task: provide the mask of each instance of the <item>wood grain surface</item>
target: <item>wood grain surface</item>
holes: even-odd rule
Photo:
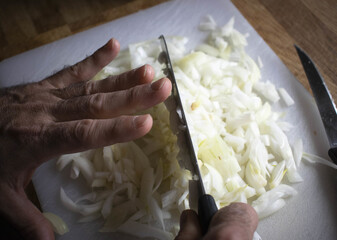
[[[7,58],[28,50],[54,41],[76,33],[130,14],[166,1],[168,0],[0,0],[0,60]]]
[[[326,82],[334,99],[337,101],[337,0],[231,0],[234,4],[260,35],[281,59],[309,92],[309,86],[300,62],[293,45],[296,44],[306,51],[318,67]],[[5,0],[0,2],[0,60],[7,58],[28,50],[112,20],[155,5],[168,0],[43,0]],[[29,188],[28,195],[35,196],[32,192],[33,188]]]
[[[293,45],[296,44],[302,48],[311,58],[315,63],[326,82],[336,104],[337,96],[337,1],[336,0],[231,0],[234,4],[267,43],[281,59],[302,84],[311,92],[310,88],[301,64]]]

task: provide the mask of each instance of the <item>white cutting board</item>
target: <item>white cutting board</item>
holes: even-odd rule
[[[96,49],[102,45],[111,37],[117,38],[120,42],[123,49],[130,43],[156,38],[161,34],[168,35],[180,35],[188,37],[190,41],[189,47],[193,48],[206,37],[205,33],[199,32],[197,27],[202,17],[208,14],[212,15],[219,25],[224,25],[233,15],[235,19],[235,28],[244,33],[249,33],[247,52],[256,60],[259,55],[264,63],[262,70],[262,79],[271,81],[278,87],[284,87],[295,100],[296,105],[289,108],[286,119],[296,127],[288,133],[291,143],[300,136],[303,140],[305,151],[327,158],[328,144],[318,112],[310,95],[294,77],[275,54],[249,24],[229,0],[179,0],[171,1],[66,38],[24,53],[0,62],[0,87],[39,80],[61,69],[66,65],[73,64],[89,55]],[[282,210],[270,217],[260,221],[258,231],[264,240],[272,240],[295,239],[299,240],[320,239],[337,239],[336,182],[336,171],[323,166],[302,163],[300,170],[304,182],[294,186],[300,194],[290,199]],[[132,239],[127,237],[110,233],[98,233],[101,222],[81,224],[76,223],[78,216],[68,212],[61,205],[59,201],[59,191],[61,184],[71,197],[75,198],[82,192],[88,191],[79,179],[75,184],[67,185],[69,172],[58,173],[55,168],[55,161],[52,160],[39,168],[34,175],[33,180],[43,210],[53,212],[61,216],[67,222],[71,231],[58,239],[86,240],[101,239]]]

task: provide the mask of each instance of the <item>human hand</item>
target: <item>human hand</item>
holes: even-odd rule
[[[258,219],[257,215],[255,211],[252,207],[247,204],[241,203],[233,203],[226,207],[219,210],[214,216],[211,221],[207,234],[203,238],[202,236],[198,216],[193,210],[186,210],[181,214],[180,223],[180,231],[175,240],[246,240],[251,240],[257,227],[258,223]]]
[[[87,150],[136,139],[146,134],[152,128],[152,119],[150,115],[131,116],[137,112],[153,106],[165,100],[171,92],[171,83],[166,77],[151,84],[154,77],[154,71],[151,66],[147,65],[117,76],[112,76],[100,81],[90,81],[100,70],[117,56],[120,47],[118,42],[112,39],[105,45],[88,58],[49,77],[39,82],[4,89],[0,89],[0,215],[16,227],[24,239],[40,239],[47,240],[55,238],[50,225],[40,212],[27,198],[24,189],[29,182],[36,168],[44,162],[59,155]]]

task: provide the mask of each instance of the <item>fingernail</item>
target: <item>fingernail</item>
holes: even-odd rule
[[[117,41],[113,38],[112,37],[111,41],[112,39],[111,44],[113,47],[115,45],[115,41]]]
[[[134,125],[136,129],[141,128],[143,125],[144,127],[144,124],[146,121],[148,117],[148,115],[144,115],[140,116],[135,116],[133,119]]]
[[[144,77],[146,77],[146,75],[152,76],[153,69],[150,65],[146,64],[145,67],[144,73]]]
[[[166,83],[166,79],[161,79],[159,80],[158,80],[154,82],[151,84],[151,88],[154,90],[158,90],[162,88],[165,84]]]
[[[119,44],[118,40],[117,40],[113,38],[111,40],[111,46],[114,50],[114,48],[118,49],[119,48]]]
[[[144,65],[144,69],[145,67],[143,76],[145,77],[146,75],[148,70],[148,66],[146,65]]]

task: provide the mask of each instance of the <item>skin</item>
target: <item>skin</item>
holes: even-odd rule
[[[53,75],[39,82],[4,89],[0,89],[0,222],[1,228],[0,239],[18,239],[51,240],[55,239],[51,226],[41,213],[29,200],[24,191],[36,168],[46,161],[64,154],[77,152],[133,140],[143,136],[150,131],[152,124],[152,119],[150,115],[136,115],[139,111],[144,110],[164,101],[171,93],[171,83],[166,77],[153,82],[154,72],[152,66],[146,65],[117,76],[111,76],[99,81],[90,81],[94,76],[117,56],[120,48],[118,41],[111,39],[101,48],[84,60]],[[241,220],[247,216],[251,217],[252,211],[244,207],[242,211],[234,212],[220,210],[214,218],[207,239],[250,239],[248,238],[221,238],[225,235],[233,236],[230,230],[222,222],[229,221],[231,227],[242,232],[242,236],[252,237],[251,230],[256,228],[254,220],[242,223]],[[176,239],[200,239],[200,228],[197,220],[197,216],[194,212],[188,211],[182,214],[182,221],[181,230]],[[239,221],[231,220],[233,216]],[[231,216],[229,220],[225,216]]]
[[[255,211],[252,207],[247,204],[241,203],[233,203],[226,207],[219,210],[213,217],[210,224],[207,234],[203,237],[202,235],[197,213],[192,210],[186,210],[182,213],[180,221],[180,230],[175,240],[244,240],[251,240],[257,227],[258,223],[258,217]]]
[[[154,76],[154,71],[152,67],[147,65],[117,76],[111,76],[100,81],[90,81],[97,73],[117,56],[120,46],[116,40],[111,39],[108,43],[84,60],[49,77],[39,82],[0,90],[0,132],[0,217],[15,226],[18,232],[26,239],[41,239],[45,240],[54,239],[54,235],[50,225],[40,212],[28,199],[24,191],[36,168],[43,163],[62,154],[71,153],[133,140],[146,134],[152,128],[152,119],[150,115],[134,115],[140,111],[151,107],[165,100],[171,92],[171,84],[167,77],[152,83]]]

